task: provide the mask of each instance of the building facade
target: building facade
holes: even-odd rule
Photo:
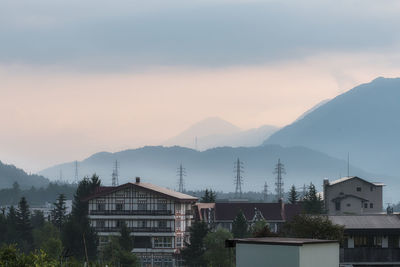
[[[89,216],[90,222],[98,234],[99,238],[99,245],[102,246],[108,242],[110,236],[118,235],[122,225],[125,224],[131,232],[134,242],[132,252],[136,254],[140,259],[143,266],[174,266],[178,265],[180,250],[184,247],[185,241],[189,241],[189,233],[188,231],[193,219],[193,206],[196,202],[197,198],[151,184],[141,182],[140,178],[136,178],[136,183],[128,183],[114,187],[99,187],[96,193],[86,199],[89,205]]]
[[[376,214],[372,215],[351,215],[329,216],[329,219],[335,224],[344,226],[345,238],[340,247],[340,260],[341,266],[350,267],[393,266],[400,266],[400,219],[399,215],[391,214]]]
[[[326,208],[328,215],[357,214],[366,214],[381,213],[383,210],[383,206],[382,187],[385,186],[381,183],[373,183],[355,176],[351,177],[345,177],[330,183],[328,179],[324,179],[323,188],[325,209]]]

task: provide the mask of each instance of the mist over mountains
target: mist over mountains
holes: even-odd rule
[[[202,151],[211,148],[228,146],[232,147],[249,146],[257,146],[263,143],[265,139],[278,130],[278,127],[268,125],[264,125],[257,128],[247,130],[243,130],[236,126],[218,117],[209,117],[193,125],[186,130],[176,136],[169,139],[161,144],[165,146],[179,146],[191,148]]]
[[[350,152],[350,161],[355,165],[370,172],[397,176],[400,171],[400,139],[400,79],[378,78],[369,83],[360,85],[324,104],[307,114],[302,118],[276,132],[264,142],[265,145],[278,144],[284,146],[303,146],[320,151],[334,157],[345,159]]]
[[[28,174],[23,170],[16,167],[12,165],[5,164],[0,161],[0,188],[11,188],[14,182],[17,182],[21,188],[25,189],[34,186],[38,188],[44,186],[46,186],[49,182],[49,180],[42,176],[34,174]]]

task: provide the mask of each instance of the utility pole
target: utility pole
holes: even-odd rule
[[[267,202],[268,200],[268,187],[267,182],[265,182],[264,187],[263,194],[263,198],[264,202]]]
[[[242,198],[242,193],[243,175],[242,177],[243,169],[243,162],[241,162],[239,158],[236,160],[234,169],[235,175],[235,198],[238,199]]]
[[[182,193],[183,191],[184,193],[184,176],[186,176],[186,171],[184,167],[183,167],[181,163],[180,166],[178,168],[177,174],[179,178],[178,185],[178,191]]]
[[[76,159],[75,164],[75,179],[74,179],[76,184],[80,183],[79,182],[78,167],[78,162]]]
[[[118,172],[119,166],[117,159],[115,162],[114,168],[112,174],[112,186],[118,186],[119,184],[118,177],[119,179],[119,170]]]
[[[275,190],[276,192],[277,200],[283,199],[284,190],[283,185],[284,185],[282,177],[282,174],[286,174],[284,166],[285,165],[280,162],[280,159],[278,159],[278,163],[276,165],[274,173],[275,174],[277,175],[275,184],[276,188]]]

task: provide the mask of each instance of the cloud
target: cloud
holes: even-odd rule
[[[302,1],[127,1],[53,1],[45,0],[32,2],[27,0],[19,1],[6,0],[0,12],[0,39],[2,46],[0,53],[0,63],[5,64],[17,64],[56,65],[70,69],[89,70],[121,71],[134,68],[138,70],[155,66],[225,67],[243,65],[265,65],[283,61],[300,59],[320,54],[333,53],[395,51],[398,47],[400,36],[395,30],[400,27],[399,4],[395,1],[316,1],[312,0]]]

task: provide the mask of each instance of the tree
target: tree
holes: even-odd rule
[[[344,226],[336,225],[331,222],[328,218],[324,216],[314,215],[308,215],[302,214],[295,217],[289,222],[285,223],[283,230],[283,234],[287,237],[306,238],[343,241],[344,232]]]
[[[204,195],[201,199],[200,202],[205,203],[214,203],[216,199],[216,193],[214,192],[210,189],[211,190],[206,189],[204,193]]]
[[[249,233],[248,232],[248,225],[247,220],[242,211],[240,210],[236,217],[235,218],[232,224],[232,232],[234,237],[237,238],[243,238],[248,237]]]
[[[100,252],[102,260],[104,264],[110,263],[111,266],[130,267],[140,266],[140,263],[136,255],[125,249],[120,245],[121,241],[120,238],[112,237],[111,237],[110,241],[102,248]]]
[[[118,240],[121,248],[122,249],[126,251],[131,252],[133,248],[133,241],[131,235],[130,237],[130,232],[128,228],[125,223],[123,223],[120,232],[120,236]]]
[[[22,197],[18,205],[18,208],[16,213],[17,219],[17,229],[20,235],[20,241],[21,239],[20,245],[26,253],[32,249],[33,241],[32,230],[31,219],[31,215],[29,209],[29,207],[25,198],[26,197]]]
[[[204,256],[205,249],[204,244],[204,238],[209,231],[207,224],[203,222],[195,221],[190,228],[190,243],[186,243],[186,248],[183,249],[181,253],[183,258],[185,262],[188,266],[194,266],[199,267],[207,265]]]
[[[37,210],[35,210],[32,215],[31,218],[31,223],[33,228],[40,228],[44,225],[45,221],[44,215],[43,211]]]
[[[308,214],[322,214],[324,210],[323,207],[323,202],[319,194],[318,196],[317,193],[315,186],[311,183],[305,197],[304,196],[303,203],[304,211]]]
[[[58,229],[52,224],[47,221],[41,228],[35,229],[33,231],[34,243],[35,247],[43,250],[47,255],[53,259],[58,259],[62,252],[63,248],[62,243],[60,237],[60,233]]]
[[[56,261],[49,258],[47,254],[40,250],[35,252],[28,255],[21,253],[13,244],[8,246],[3,246],[0,250],[0,266],[15,267],[53,267],[58,265]]]
[[[267,222],[263,219],[262,220],[256,221],[250,228],[250,232],[252,237],[275,237],[278,235],[275,233],[271,232],[271,231]]]
[[[100,186],[101,182],[98,176],[95,174],[90,178],[86,177],[78,183],[78,187],[74,196],[73,205],[71,214],[67,219],[62,230],[62,235],[61,235],[64,247],[70,250],[74,257],[78,259],[82,259],[86,258],[86,250],[89,259],[93,259],[96,257],[97,247],[97,236],[95,231],[90,225],[88,217],[88,203],[83,201],[84,198],[94,193],[96,188]]]
[[[64,224],[66,217],[66,207],[65,203],[66,199],[64,195],[65,194],[60,194],[57,199],[57,200],[54,204],[54,208],[51,212],[51,219],[53,224],[61,231],[62,225]]]
[[[292,204],[296,204],[298,201],[298,194],[294,185],[292,185],[292,186],[289,193],[289,203]]]
[[[204,242],[206,249],[204,256],[207,262],[207,266],[226,267],[232,266],[233,257],[232,248],[225,248],[225,240],[233,238],[232,234],[227,230],[222,228],[218,228],[215,232],[211,232],[204,238]]]
[[[9,209],[6,219],[7,228],[6,239],[7,243],[17,243],[19,242],[19,238],[17,226],[18,220],[17,216],[17,212],[13,205]]]

